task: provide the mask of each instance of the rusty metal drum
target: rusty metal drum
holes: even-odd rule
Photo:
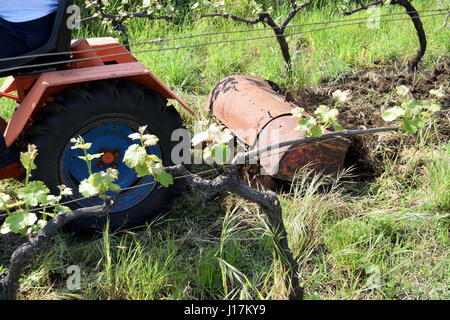
[[[205,108],[220,122],[232,131],[237,138],[250,150],[289,140],[301,139],[305,136],[304,132],[295,130],[298,120],[292,116],[291,111],[296,105],[286,100],[282,94],[274,90],[274,84],[267,80],[241,75],[233,75],[225,78],[214,87],[209,96]],[[318,173],[334,174],[343,168],[345,156],[350,145],[349,141],[343,138],[338,137],[312,144],[294,145],[276,150],[269,151],[260,157],[260,164],[266,173],[276,178],[284,180],[292,180],[298,170],[308,165]]]

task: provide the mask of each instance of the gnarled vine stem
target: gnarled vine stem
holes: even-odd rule
[[[408,69],[411,71],[415,71],[417,68],[426,51],[427,45],[427,41],[425,32],[419,14],[415,8],[410,1],[406,0],[393,0],[389,3],[392,5],[399,5],[405,8],[406,12],[410,17],[413,23],[416,30],[419,41],[420,47],[418,51],[412,60],[408,62]],[[383,5],[384,1],[380,0],[369,3],[368,5],[363,5],[361,1],[358,1],[361,7],[354,10],[342,13],[345,15],[349,15],[353,14],[362,10],[366,10],[370,7],[379,5]]]
[[[198,18],[215,17],[221,17],[234,20],[235,21],[245,23],[249,25],[253,25],[259,23],[263,23],[269,25],[272,29],[275,34],[278,43],[284,59],[285,64],[288,70],[291,70],[291,57],[288,43],[285,36],[285,30],[290,22],[296,15],[300,11],[305,8],[312,3],[312,0],[306,1],[298,6],[295,0],[290,0],[291,8],[287,16],[280,25],[277,24],[271,15],[267,12],[260,13],[258,17],[252,20],[243,18],[229,13],[217,13],[203,14],[198,16]]]
[[[29,238],[27,242],[18,247],[13,253],[10,259],[10,263],[7,271],[0,273],[0,300],[12,300],[16,299],[19,284],[19,280],[22,270],[36,258],[46,247],[57,231],[61,229],[64,225],[73,220],[80,217],[93,216],[101,217],[109,213],[114,208],[115,204],[112,198],[104,197],[104,205],[82,208],[66,213],[61,213],[49,220],[47,224],[39,231],[34,235]]]
[[[276,252],[289,276],[286,280],[287,287],[290,288],[289,299],[295,300],[299,300],[303,298],[303,290],[299,283],[298,276],[298,264],[289,248],[287,234],[283,221],[282,214],[282,210],[277,194],[271,191],[258,191],[246,185],[241,182],[235,164],[225,170],[225,174],[218,177],[213,180],[207,180],[195,175],[191,175],[187,169],[181,165],[177,165],[166,169],[168,173],[170,173],[175,176],[183,176],[188,186],[197,190],[199,189],[208,193],[228,192],[239,196],[254,203],[258,204],[267,217],[274,241]]]

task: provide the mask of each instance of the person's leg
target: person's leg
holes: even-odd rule
[[[53,13],[42,18],[26,22],[18,23],[13,23],[0,18],[0,58],[5,58],[17,56],[25,54],[30,51],[38,48],[44,45],[50,37],[55,19],[56,13]]]
[[[53,27],[56,15],[56,13],[52,13],[48,15],[38,19],[26,22],[16,24],[15,27],[21,30],[25,37],[25,43],[27,47],[31,50],[36,49],[46,44],[50,37]]]
[[[3,132],[6,127],[6,122],[4,122],[4,120],[0,118],[0,168],[6,167],[6,166],[15,162],[19,161],[20,156],[20,152],[18,147],[16,143],[12,143],[14,144],[8,148],[7,149],[5,141],[4,139]]]
[[[6,58],[19,55],[24,53],[23,50],[24,37],[20,32],[16,33],[11,29],[10,23],[1,18],[0,19],[0,58]],[[6,128],[6,124],[0,117],[0,168],[4,167],[19,160],[19,151],[15,143],[9,148],[7,148],[3,135],[3,133]],[[25,50],[29,50],[28,49],[25,45]]]
[[[0,19],[0,58],[5,58],[17,56],[26,53],[29,49],[25,42],[25,36],[21,30],[15,30],[13,24],[1,18]]]
[[[0,59],[19,56],[31,51],[44,45],[50,37],[55,17],[55,12],[45,17],[35,20],[22,23],[12,23],[0,18]],[[19,160],[19,150],[16,143],[7,148],[3,135],[4,128],[0,125],[0,168],[4,167]]]

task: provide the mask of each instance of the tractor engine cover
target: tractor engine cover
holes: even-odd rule
[[[291,111],[296,105],[287,101],[284,96],[274,90],[275,84],[267,80],[241,75],[233,75],[225,78],[217,84],[210,93],[205,107],[215,118],[232,131],[235,136],[250,150],[286,141],[300,139],[305,136],[305,132],[295,130],[299,119],[292,116]],[[338,137],[321,142],[309,144],[297,144],[266,152],[260,156],[260,164],[266,173],[276,178],[289,181],[294,178],[296,171],[308,165],[318,173],[329,174],[334,174],[343,168],[344,160],[350,144],[347,139]],[[306,112],[303,116],[309,116]]]

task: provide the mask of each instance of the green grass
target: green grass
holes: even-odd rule
[[[449,145],[436,139],[437,132],[432,127],[417,139],[418,150],[406,148],[395,162],[386,156],[385,173],[372,182],[354,182],[349,171],[330,184],[329,179],[312,176],[307,170],[300,172],[296,181],[280,195],[290,246],[300,266],[299,278],[306,291],[306,299],[450,299],[448,289],[450,260],[449,241]],[[28,267],[21,280],[20,299],[284,299],[289,295],[284,281],[286,274],[275,254],[272,236],[262,212],[256,205],[232,196],[208,198],[198,192],[186,191],[170,212],[141,229],[131,230],[125,234],[111,234],[106,231],[95,238],[74,238],[67,234],[58,235],[49,251]],[[207,115],[202,109],[211,88],[226,75],[240,73],[265,78],[297,90],[318,84],[323,77],[338,78],[348,72],[381,64],[403,63],[417,51],[417,39],[410,20],[399,23],[383,23],[381,30],[370,30],[364,25],[339,28],[293,36],[288,38],[293,58],[293,73],[287,74],[277,43],[274,38],[150,53],[138,53],[136,57],[179,94],[198,113],[197,119]],[[169,22],[151,22],[135,19],[128,27],[132,42],[222,31],[245,30],[251,27],[220,19],[205,19],[174,26]],[[434,31],[444,20],[443,16],[423,19],[428,38],[428,49],[421,66],[424,71],[449,54],[449,30]],[[290,24],[342,19],[335,10],[328,8],[299,14]],[[81,290],[72,291],[66,287],[67,269],[71,264],[81,267]],[[159,47],[225,40],[227,35],[162,43]],[[8,120],[14,109],[15,104],[2,101],[0,116]],[[104,29],[81,30],[78,36],[106,36]],[[435,8],[435,2],[415,1],[417,9]],[[270,34],[266,32],[232,34],[233,39]],[[191,129],[194,119],[182,111],[187,126]],[[277,15],[284,16],[287,8],[278,7]],[[384,9],[382,13],[402,11],[398,8]],[[351,18],[368,15],[363,12]],[[298,27],[286,31],[297,32]]]
[[[293,58],[293,73],[290,77],[286,71],[278,44],[274,37],[263,39],[220,44],[183,49],[136,54],[137,58],[165,82],[185,93],[207,94],[221,78],[234,73],[243,73],[269,79],[279,84],[292,86],[296,88],[318,83],[322,77],[335,77],[358,66],[372,66],[373,62],[388,63],[394,60],[402,60],[412,57],[418,47],[418,42],[414,27],[406,15],[383,17],[388,20],[402,18],[407,20],[381,23],[380,29],[369,29],[364,19],[361,24],[328,29],[316,32],[307,32],[316,29],[322,29],[324,25],[299,27],[299,25],[325,21],[341,20],[345,18],[332,6],[327,6],[322,10],[302,11],[292,20],[286,30],[286,34],[292,33],[288,40]],[[218,18],[214,19],[189,20],[176,26],[166,21],[150,22],[144,19],[137,19],[126,25],[132,43],[157,39],[168,39],[219,32],[258,30],[265,28],[262,24],[251,26],[241,23]],[[433,31],[443,23],[445,16],[423,17],[424,27],[428,37],[428,54],[424,57],[425,65],[431,64],[442,56],[447,54],[450,48],[449,30]],[[183,39],[143,46],[132,46],[132,50],[137,51],[152,49],[160,49],[226,40],[257,38],[263,36],[273,36],[273,32],[269,29],[265,31],[244,32]],[[104,27],[95,24],[89,29],[81,29],[79,36],[111,35]],[[418,11],[438,8],[438,3],[427,1],[414,1]],[[288,9],[285,5],[275,6],[274,16],[278,17],[277,22],[287,16]],[[380,14],[401,13],[405,10],[397,6],[381,8]],[[243,5],[233,9],[247,17],[252,15]],[[362,11],[346,19],[368,18],[370,13]],[[297,34],[303,31],[307,33]]]
[[[13,113],[15,109],[16,103],[14,100],[4,98],[0,100],[0,117],[6,120],[9,120]],[[0,79],[0,85],[2,85],[4,81],[7,78],[2,78],[4,79]]]
[[[124,235],[104,233],[97,239],[75,239],[67,235],[59,235],[50,251],[35,261],[24,275],[21,290],[21,298],[32,299],[241,299],[286,299],[288,294],[283,281],[285,275],[280,263],[274,255],[271,236],[264,218],[256,206],[231,196],[213,201],[193,192],[186,192],[170,213],[144,228]],[[384,177],[377,180],[366,195],[353,196],[345,174],[326,193],[321,188],[330,182],[310,175],[306,170],[293,185],[291,191],[280,195],[291,248],[301,268],[299,276],[306,290],[308,299],[448,299],[449,237],[449,214],[447,209],[442,209],[441,199],[429,197],[428,183],[432,182],[433,175],[418,174],[425,179],[423,187],[413,188],[398,183],[393,177]],[[65,270],[71,264],[80,265],[82,272],[82,289],[73,293],[65,287]],[[427,159],[434,163],[448,160],[448,156],[439,152]],[[395,185],[385,189],[386,179]]]

